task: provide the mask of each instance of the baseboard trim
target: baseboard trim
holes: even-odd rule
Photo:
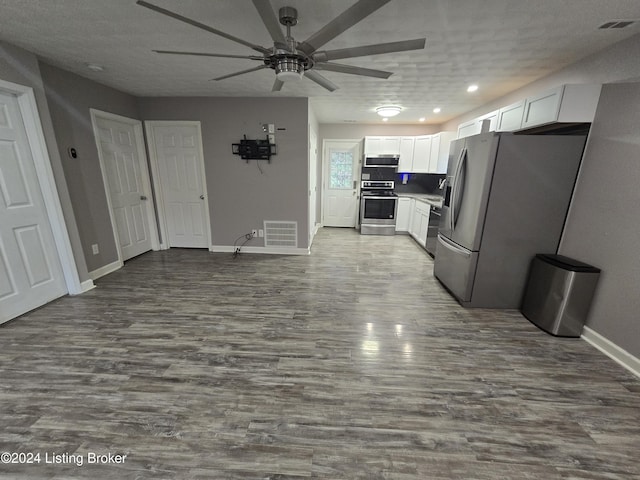
[[[255,253],[262,254],[285,255],[310,255],[310,248],[288,248],[266,247],[244,246],[241,249],[241,253]],[[226,246],[212,245],[209,249],[210,252],[217,253],[233,253],[237,247],[231,246]]]
[[[103,266],[88,273],[91,279],[92,280],[96,280],[102,277],[119,269],[124,265],[119,260],[112,263]]]
[[[81,290],[80,294],[84,293],[93,289],[96,287],[92,279],[90,279],[80,283]]]
[[[582,333],[581,338],[583,339],[638,377],[640,377],[640,359],[639,359],[595,331],[585,326]]]

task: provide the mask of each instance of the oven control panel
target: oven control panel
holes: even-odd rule
[[[361,189],[366,190],[380,189],[381,190],[393,190],[395,185],[394,181],[370,180],[362,180],[361,183]]]

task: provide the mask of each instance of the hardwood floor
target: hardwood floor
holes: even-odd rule
[[[408,237],[361,236],[349,229],[321,229],[309,256],[231,255],[176,249],[145,254],[128,262],[124,268],[97,281],[96,289],[80,296],[63,298],[0,327],[0,452],[41,452],[39,465],[0,464],[0,478],[23,479],[378,479],[470,479],[619,480],[640,479],[640,381],[582,340],[553,338],[536,328],[516,311],[462,309],[432,276],[433,261]],[[127,455],[123,463],[89,464],[90,453]]]

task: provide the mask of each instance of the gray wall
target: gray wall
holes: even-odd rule
[[[59,153],[48,104],[45,94],[40,70],[36,56],[31,53],[6,43],[0,41],[0,78],[4,80],[33,88],[47,147],[56,184],[78,272],[81,282],[89,279],[81,241],[67,184]]]
[[[201,122],[212,229],[212,244],[219,246],[230,246],[240,236],[254,229],[262,228],[264,220],[298,221],[298,248],[308,248],[308,238],[308,102],[307,98],[238,98],[200,97],[170,98],[138,98],[140,114],[146,120],[188,120]],[[246,135],[249,139],[266,138],[260,126],[265,123],[274,123],[276,127],[286,129],[276,131],[277,156],[272,157],[271,164],[260,160],[261,173],[254,160],[247,162],[231,152],[232,143],[237,143]],[[264,244],[262,238],[254,238],[247,245],[260,246]]]
[[[137,119],[139,118],[135,96],[131,96],[72,73],[41,62],[40,69],[53,122],[60,156],[70,195],[73,204],[80,237],[88,269],[91,271],[119,260],[110,219],[108,207],[90,115],[90,108]],[[66,151],[72,146],[78,151],[78,159],[70,158]],[[99,253],[93,255],[91,244],[99,244]]]
[[[640,357],[640,298],[638,291],[640,284],[640,256],[638,252],[638,242],[640,238],[640,217],[637,212],[640,201],[640,83],[628,84],[613,84],[604,86],[589,138],[559,253],[596,265],[603,270],[588,320],[587,325],[636,357]]]

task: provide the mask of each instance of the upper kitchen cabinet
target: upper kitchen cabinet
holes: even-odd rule
[[[451,141],[455,139],[456,134],[452,132],[442,132],[432,136],[428,173],[443,174],[447,173],[449,150]]]
[[[601,90],[601,85],[578,84],[574,85],[564,85],[527,98],[525,101],[521,127],[523,129],[540,126],[552,123],[588,123],[593,121]]]
[[[497,126],[499,110],[495,110],[469,121],[463,123],[458,126],[457,138],[462,138],[481,133],[483,130],[483,124],[485,120],[488,121],[488,129],[485,131],[495,131]]]
[[[400,156],[398,166],[398,172],[412,172],[413,165],[414,151],[415,137],[411,136],[412,137],[400,137]]]
[[[525,104],[524,99],[511,105],[499,109],[496,131],[500,132],[517,130],[521,128]]]
[[[431,151],[432,139],[432,135],[415,136],[415,140],[413,156],[413,162],[412,169],[408,171],[415,173],[430,173],[429,168]]]
[[[400,155],[400,137],[394,136],[395,137],[373,136],[365,136],[364,147],[364,151],[365,155],[382,155],[389,154]]]

